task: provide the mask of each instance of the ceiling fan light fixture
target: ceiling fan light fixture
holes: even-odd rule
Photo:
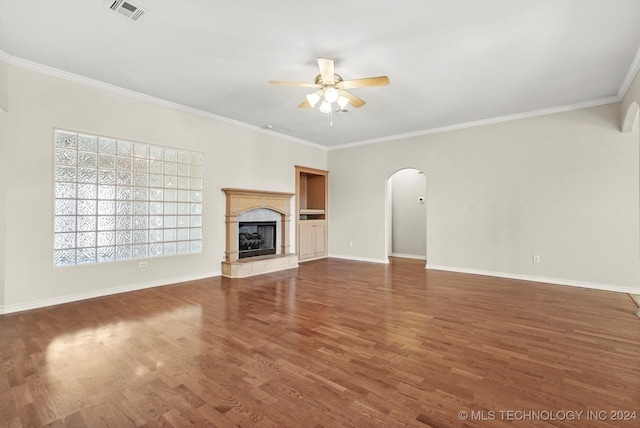
[[[344,110],[349,102],[349,100],[348,98],[343,96],[339,96],[337,100],[338,105],[340,106],[341,110]]]
[[[325,113],[330,113],[332,110],[331,103],[327,102],[328,101],[323,101],[320,106],[319,109],[320,112]]]
[[[338,99],[339,95],[337,90],[333,87],[328,87],[325,91],[324,95],[324,99],[329,103],[333,103],[334,102]]]
[[[269,80],[269,84],[276,85],[284,85],[311,88],[316,92],[306,95],[306,99],[297,106],[300,108],[313,108],[319,104],[319,111],[328,115],[330,124],[332,123],[332,112],[347,113],[347,105],[355,108],[359,108],[365,105],[365,101],[347,91],[351,89],[375,86],[382,86],[390,84],[388,76],[379,76],[363,78],[352,80],[345,80],[339,75],[335,73],[335,64],[334,60],[323,58],[317,58],[320,72],[315,78],[313,83]]]
[[[319,92],[317,92],[310,94],[306,95],[306,98],[308,102],[311,107],[314,107],[321,98]]]

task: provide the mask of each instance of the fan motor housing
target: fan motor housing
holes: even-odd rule
[[[334,82],[333,84],[325,83],[322,79],[321,75],[319,74],[314,78],[314,83],[323,87],[332,86],[336,86],[343,81],[343,79],[340,75],[336,74],[334,74]]]

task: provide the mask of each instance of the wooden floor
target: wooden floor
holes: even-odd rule
[[[60,426],[97,427],[171,426],[316,427],[472,426],[491,427],[568,426],[637,427],[640,422],[640,324],[633,301],[624,294],[487,277],[425,270],[421,261],[397,259],[389,265],[326,259],[301,264],[297,269],[245,279],[212,278],[19,313],[0,316],[0,427]],[[614,418],[632,419],[635,410],[637,421],[619,421]]]

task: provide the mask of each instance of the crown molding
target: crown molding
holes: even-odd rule
[[[394,141],[432,134],[447,132],[476,127],[541,116],[559,113],[586,108],[619,102],[622,99],[617,96],[613,96],[605,98],[567,105],[502,116],[484,119],[441,127],[431,128],[425,130],[379,138],[329,147],[330,151],[372,144]]]
[[[618,97],[620,102],[623,99],[630,87],[630,86],[639,70],[640,70],[640,47],[636,53],[632,62],[618,91],[617,97]]]
[[[124,88],[44,65],[9,55],[0,49],[0,61],[3,61],[10,65],[58,78],[131,98],[164,107],[195,115],[241,128],[265,134],[292,142],[309,146],[326,151],[328,147],[267,129],[198,109]]]
[[[640,69],[640,47],[636,52],[632,62],[621,84],[616,96],[607,97],[605,98],[578,103],[521,113],[496,117],[442,127],[434,128],[403,134],[397,134],[395,135],[329,147],[329,150],[336,150],[403,139],[444,132],[452,131],[486,125],[558,113],[585,108],[593,107],[622,101],[635,77],[638,73]]]
[[[206,118],[304,145],[325,151],[337,150],[422,136],[523,119],[547,115],[620,102],[628,90],[640,67],[640,48],[634,58],[618,91],[617,95],[600,99],[520,113],[484,119],[441,127],[431,128],[419,131],[353,142],[329,147],[274,131],[267,128],[260,127],[194,108],[113,85],[16,57],[10,55],[0,49],[0,60],[11,65],[107,91],[132,98]]]

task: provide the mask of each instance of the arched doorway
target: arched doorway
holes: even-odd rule
[[[427,220],[427,209],[427,186],[425,173],[415,168],[405,168],[395,172],[387,180],[387,207],[386,211],[387,215],[386,256],[420,259],[426,260]]]

